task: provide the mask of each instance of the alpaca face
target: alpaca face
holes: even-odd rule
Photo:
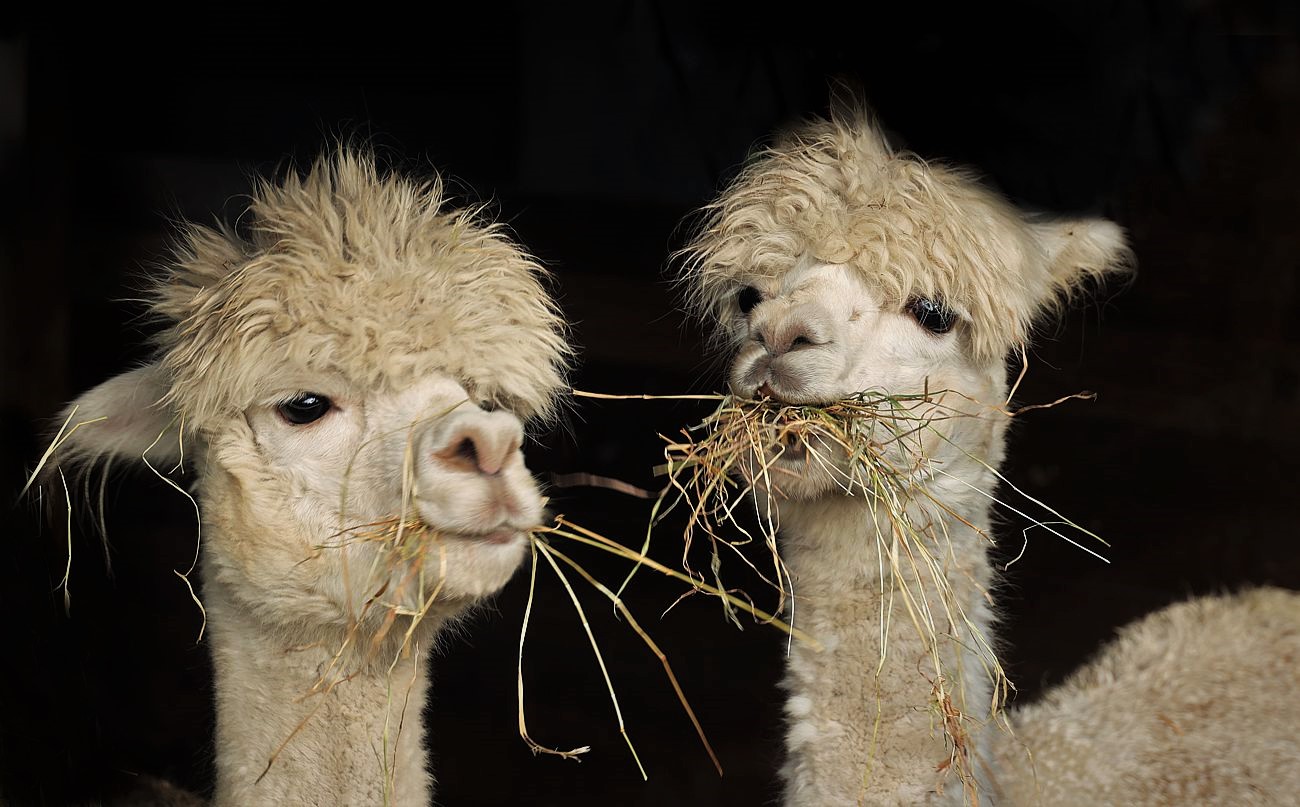
[[[393,607],[412,612],[433,601],[435,612],[445,613],[500,589],[523,561],[527,546],[526,531],[540,522],[544,503],[519,451],[523,436],[521,421],[512,412],[484,410],[452,377],[437,373],[399,390],[358,391],[339,378],[293,378],[275,397],[244,412],[247,429],[223,429],[210,448],[202,493],[204,509],[220,523],[208,556],[226,574],[239,575],[243,595],[262,592],[260,604],[276,610],[279,618],[342,621],[370,610],[381,616]],[[276,523],[276,531],[257,530],[257,524]]]
[[[729,378],[735,392],[793,402],[830,402],[860,392],[898,396],[932,393],[937,406],[975,416],[930,420],[917,453],[952,475],[982,476],[1000,461],[1006,419],[988,410],[1003,403],[1006,354],[1026,344],[1035,319],[1086,280],[1123,268],[1129,255],[1121,228],[1101,219],[1053,219],[1019,210],[964,172],[893,150],[871,120],[858,115],[808,123],[755,154],[729,187],[704,209],[694,237],[682,252],[680,278],[689,304],[735,350]],[[833,489],[832,473],[787,453],[782,493],[794,498],[816,497]],[[925,419],[924,408],[909,413]]]
[[[140,457],[141,446],[176,455],[197,445],[207,582],[218,581],[269,622],[351,626],[366,609],[381,618],[439,607],[444,614],[500,588],[521,562],[527,544],[520,534],[541,519],[542,499],[522,463],[522,422],[552,412],[569,351],[558,311],[544,285],[544,270],[490,221],[447,205],[439,179],[424,181],[383,171],[369,155],[342,148],[276,184],[259,182],[239,229],[186,226],[172,261],[154,282],[151,310],[163,321],[155,364],[106,383],[83,398],[79,412],[109,417],[100,429],[80,431],[64,456],[91,459],[106,454]],[[507,411],[485,411],[488,402]]]
[[[964,332],[966,325],[947,314],[940,301],[894,301],[869,285],[860,272],[849,267],[804,259],[778,279],[754,279],[750,285],[738,285],[736,314],[729,327],[736,352],[728,372],[734,394],[798,404],[821,404],[841,400],[860,392],[908,395],[933,392],[936,405],[922,405],[913,414],[936,417],[919,441],[897,442],[898,451],[919,453],[936,462],[956,462],[966,454],[987,457],[995,434],[975,418],[942,419],[939,405],[978,417],[984,404],[998,404],[1006,381],[1000,363],[981,362],[972,356]],[[797,451],[786,451],[778,461],[782,467],[781,493],[792,498],[811,498],[839,489],[833,472]],[[847,472],[843,454],[828,447],[825,459]],[[913,465],[918,457],[905,455],[896,459],[905,466]]]

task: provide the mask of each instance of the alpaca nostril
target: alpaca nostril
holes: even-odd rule
[[[474,417],[455,424],[445,433],[437,436],[432,456],[439,465],[450,470],[487,476],[497,476],[519,459],[523,437],[521,425],[509,418],[482,413],[482,417]]]
[[[455,447],[453,452],[456,458],[463,461],[467,464],[477,467],[479,463],[477,447],[471,438],[467,437],[459,442]]]
[[[483,449],[491,447],[481,444],[481,438],[476,439],[476,435],[468,434],[450,442],[447,447],[435,453],[435,457],[444,465],[461,471],[491,475],[500,470],[500,463],[492,460],[489,453],[485,454]]]
[[[777,357],[801,348],[815,346],[819,344],[813,337],[812,333],[802,324],[792,323],[786,327],[762,330],[755,330],[752,338],[754,342],[763,347],[770,356]]]

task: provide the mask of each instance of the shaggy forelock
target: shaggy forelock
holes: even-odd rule
[[[481,211],[448,209],[440,179],[420,183],[381,171],[370,155],[342,148],[318,160],[304,177],[293,173],[280,184],[260,183],[245,215],[248,235],[241,237],[230,228],[187,227],[168,271],[153,286],[153,310],[169,323],[158,339],[162,363],[172,379],[169,400],[192,427],[263,400],[290,373],[333,373],[348,384],[368,388],[402,383],[430,371],[442,371],[460,380],[479,397],[504,404],[525,417],[551,415],[570,352],[559,312],[543,286],[544,270],[493,224],[480,220]]]
[[[1024,340],[1036,311],[1063,290],[1054,288],[1047,260],[1019,212],[963,171],[929,164],[912,155],[893,151],[866,114],[850,120],[814,121],[758,153],[727,189],[704,210],[694,237],[680,254],[680,279],[695,312],[725,329],[736,317],[735,291],[751,282],[780,277],[802,257],[855,267],[889,305],[900,305],[914,295],[939,299],[969,324],[973,351],[984,357],[1002,356],[1010,346]]]

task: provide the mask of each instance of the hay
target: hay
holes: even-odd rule
[[[201,549],[201,516],[197,502],[192,495],[173,480],[169,475],[183,469],[185,453],[183,421],[177,432],[180,461],[165,474],[150,462],[148,455],[155,448],[178,421],[173,419],[141,453],[141,460],[152,473],[187,499],[194,508],[196,529],[194,556],[185,572],[174,568],[173,572],[185,585],[190,597],[200,611],[201,623],[195,642],[200,642],[206,627],[206,610],[194,589],[191,577],[197,567]],[[28,477],[19,494],[20,498],[26,495],[43,476],[43,472],[61,446],[68,442],[79,429],[108,421],[110,416],[101,416],[72,423],[80,406],[74,404]],[[73,504],[66,476],[61,466],[56,462],[53,470],[48,475],[58,474],[63,488],[66,511],[66,543],[67,557],[64,574],[57,586],[62,591],[65,613],[70,615],[71,607],[70,577],[73,557],[72,526]],[[111,457],[97,455],[85,463],[86,492],[89,492],[90,469],[102,460],[104,466],[98,494],[97,525],[103,544],[106,567],[111,569],[104,512],[104,503]],[[38,493],[44,492],[37,486]]]
[[[944,520],[916,521],[908,507],[920,503],[960,520],[960,516],[932,496],[924,481],[941,475],[963,482],[927,459],[922,438],[932,434],[952,445],[936,426],[948,419],[973,416],[943,402],[958,393],[925,391],[912,395],[860,394],[825,406],[800,406],[721,395],[681,396],[574,394],[605,399],[685,399],[716,402],[715,411],[665,444],[665,463],[656,470],[668,480],[656,499],[641,550],[635,550],[564,519],[532,531],[529,597],[521,621],[517,667],[518,724],[521,737],[533,752],[578,760],[588,746],[562,750],[535,742],[527,727],[523,680],[524,651],[534,597],[539,556],[560,580],[586,633],[607,688],[619,730],[643,777],[648,776],[627,728],[614,684],[569,575],[576,574],[603,595],[655,656],[713,764],[722,773],[718,759],[665,654],[633,616],[621,596],[630,579],[642,567],[687,584],[687,593],[699,592],[719,599],[727,619],[739,625],[742,612],[818,649],[819,643],[796,627],[790,577],[776,543],[780,515],[772,504],[791,469],[775,463],[791,452],[804,457],[804,467],[828,473],[845,495],[859,496],[891,526],[878,545],[882,582],[889,571],[891,600],[882,617],[884,636],[892,629],[895,598],[929,650],[931,709],[952,750],[949,765],[965,783],[970,777],[968,717],[955,706],[950,681],[961,679],[945,670],[939,647],[959,629],[994,686],[994,716],[1000,711],[1011,686],[989,643],[974,627],[951,590],[946,574],[950,536],[934,528]],[[302,699],[321,698],[268,759],[263,777],[283,750],[319,710],[325,696],[372,664],[385,664],[391,677],[398,661],[420,651],[417,629],[438,599],[446,574],[445,537],[421,523],[413,505],[415,486],[412,440],[408,438],[402,469],[402,515],[341,530],[314,549],[319,553],[367,543],[374,549],[367,569],[351,570],[344,551],[344,590],[354,589],[347,578],[358,572],[374,585],[356,614],[350,614],[345,638]],[[1023,500],[1052,516],[1043,520],[990,495],[993,502],[1029,520],[1029,529],[1042,528],[1096,555],[1064,530],[1074,530],[1100,540],[1011,483],[987,463],[973,457]],[[595,579],[567,551],[555,547],[559,540],[612,554],[633,564],[617,590]],[[670,512],[685,511],[681,572],[648,557],[652,532]],[[757,607],[746,592],[728,587],[724,579],[724,557],[742,561],[778,593],[779,603],[771,614]],[[392,776],[391,757],[404,728],[411,683],[390,681],[390,699],[402,698],[397,726],[385,725],[381,751],[387,778]],[[28,487],[73,431],[103,418],[73,424],[74,408],[35,468]],[[584,473],[573,480],[645,497],[644,490]],[[707,572],[690,567],[689,554],[694,541],[707,540],[711,559]],[[767,559],[756,563],[743,550],[748,543],[763,546]],[[151,470],[196,505],[192,496],[151,463]],[[760,524],[756,533],[737,517],[750,508]],[[1004,405],[984,408],[1010,417],[1037,406],[1013,411]],[[175,572],[189,588],[190,570]],[[71,519],[71,496],[64,481],[64,496]],[[790,625],[776,616],[788,611]],[[429,566],[437,552],[436,574]]]
[[[42,472],[60,446],[67,442],[79,429],[109,419],[104,416],[72,423],[79,407],[74,405],[29,475],[19,494],[19,499],[24,498],[42,476]],[[61,591],[65,613],[70,615],[71,603],[70,580],[73,556],[72,526],[73,504],[66,476],[60,466],[56,465],[55,470],[59,476],[66,505],[66,523],[65,527],[67,558],[64,573],[57,587]],[[38,493],[44,493],[38,485]],[[101,515],[102,513],[102,494],[101,496]]]
[[[1023,532],[1042,528],[1096,557],[1106,559],[1066,531],[1104,541],[1008,481],[989,463],[968,453],[944,434],[944,420],[992,415],[1008,417],[1090,395],[1081,392],[1050,403],[1013,410],[1007,405],[984,405],[952,390],[928,391],[900,396],[869,390],[826,405],[797,405],[725,395],[612,395],[574,392],[583,397],[632,400],[681,399],[717,401],[716,408],[699,423],[664,441],[664,464],[654,470],[667,481],[655,504],[640,555],[648,554],[653,532],[670,512],[684,511],[682,564],[685,576],[701,593],[719,594],[726,619],[740,626],[734,604],[748,601],[748,596],[730,589],[724,580],[724,558],[737,558],[777,592],[781,611],[796,623],[792,581],[778,548],[779,510],[774,504],[791,478],[814,471],[829,477],[845,496],[860,497],[880,528],[876,546],[881,586],[886,595],[881,608],[881,667],[885,661],[895,614],[905,615],[928,651],[925,674],[931,685],[930,709],[936,727],[945,736],[950,755],[942,769],[953,771],[969,793],[975,785],[969,726],[980,722],[959,708],[953,683],[962,681],[961,670],[946,670],[943,649],[957,643],[975,657],[993,688],[989,719],[1009,731],[1002,712],[1012,686],[988,638],[977,628],[955,592],[950,577],[960,571],[953,552],[948,523],[963,525],[992,547],[993,538],[935,495],[927,481],[941,477],[967,485],[1030,523]],[[1007,489],[1033,506],[1016,507],[952,474],[927,454],[926,440],[950,446],[996,476]],[[691,567],[691,546],[698,540],[708,541],[710,562],[707,572]],[[743,549],[752,543],[762,546],[767,559],[760,563],[749,558]],[[740,516],[757,519],[757,535]],[[1029,511],[1034,507],[1049,515],[1037,519]],[[878,725],[872,729],[872,758],[877,739]],[[797,470],[781,458],[799,459]],[[976,583],[976,587],[990,603],[992,597]]]
[[[389,803],[394,784],[392,759],[406,721],[412,682],[394,682],[391,677],[399,660],[420,653],[418,628],[436,603],[446,577],[445,536],[422,523],[414,507],[415,473],[413,438],[417,426],[446,412],[434,414],[404,428],[408,435],[401,469],[403,514],[368,523],[352,524],[315,545],[304,563],[326,552],[341,552],[345,590],[352,590],[350,578],[359,574],[372,588],[356,613],[349,614],[343,640],[332,651],[313,684],[297,698],[297,702],[319,699],[270,754],[257,780],[265,778],[283,751],[315,717],[332,691],[375,665],[385,666],[389,677],[389,705],[399,696],[402,704],[396,726],[390,726],[392,709],[386,719],[380,751],[385,777],[385,803]],[[606,597],[661,664],[671,686],[719,776],[723,769],[665,654],[636,619],[617,593],[589,573],[578,561],[552,544],[557,539],[606,552],[694,585],[685,575],[562,517],[551,526],[540,526],[528,533],[532,554],[529,594],[521,625],[517,668],[519,732],[532,751],[576,759],[590,749],[587,745],[564,751],[540,745],[529,736],[525,715],[523,683],[524,648],[534,599],[538,555],[544,559],[566,589],[587,635],[606,683],[622,735],[643,777],[648,776],[624,723],[618,698],[595,636],[564,568],[568,568]],[[25,495],[45,473],[59,475],[66,504],[67,560],[60,585],[66,606],[70,607],[73,501],[68,483],[57,463],[47,471],[57,452],[78,429],[108,420],[106,416],[74,422],[75,405],[26,481]],[[175,570],[203,617],[198,641],[206,624],[206,612],[190,581],[199,559],[201,540],[201,517],[196,499],[172,478],[182,465],[164,471],[149,461],[148,454],[173,426],[173,422],[141,455],[151,472],[189,501],[196,514],[195,555],[186,571]],[[789,631],[784,622],[733,596],[732,606]],[[356,554],[345,550],[362,544],[370,547],[368,568],[357,570],[347,561]],[[646,492],[614,483],[613,487],[629,494],[645,496]],[[437,573],[430,573],[428,561],[437,552]],[[289,649],[294,652],[321,647],[317,643]],[[346,480],[339,499],[346,506]],[[344,474],[350,479],[355,453]],[[103,511],[98,518],[103,533]],[[709,592],[726,598],[726,592]],[[388,433],[368,440],[367,445]],[[176,438],[183,440],[183,427]]]
[[[692,590],[699,590],[730,602],[731,607],[750,613],[757,619],[789,632],[792,636],[820,648],[814,639],[735,595],[696,580],[620,543],[574,523],[561,515],[556,517],[554,526],[534,530],[530,535],[533,557],[530,575],[529,592],[520,639],[518,678],[519,733],[535,754],[550,754],[566,758],[577,759],[591,748],[586,746],[563,751],[537,743],[530,736],[526,725],[523,680],[523,649],[534,596],[538,554],[546,560],[564,586],[584,627],[608,689],[622,735],[643,777],[648,777],[625,727],[615,691],[596,639],[579,601],[566,575],[555,560],[562,562],[611,602],[617,611],[659,661],[673,691],[719,775],[723,774],[722,766],[666,655],[638,622],[619,594],[597,579],[565,552],[555,548],[552,539],[558,538],[611,554],[670,578],[689,584]]]
[[[388,666],[390,676],[398,660],[419,649],[413,642],[417,627],[435,601],[446,573],[444,553],[436,581],[429,581],[423,573],[431,547],[441,547],[446,538],[417,520],[392,518],[342,531],[317,548],[319,552],[368,542],[380,548],[370,570],[383,581],[352,620],[346,638],[303,699],[328,693],[360,672],[342,672],[350,651],[355,645],[363,625],[379,623],[362,655],[363,663],[375,663],[390,629],[399,617],[410,620]],[[644,780],[649,777],[627,729],[619,699],[599,643],[565,568],[578,575],[608,600],[656,658],[710,760],[721,776],[723,768],[667,657],[620,597],[565,551],[555,548],[554,538],[612,554],[684,582],[691,582],[687,576],[560,516],[551,527],[537,527],[528,534],[531,552],[528,595],[521,622],[516,669],[519,735],[534,753],[578,760],[591,746],[560,749],[534,741],[527,726],[523,669],[527,635],[535,599],[537,570],[541,565],[539,558],[553,571],[567,593],[590,644],[613,707],[618,728]],[[790,628],[774,616],[753,608],[750,604],[738,599],[732,605],[779,627]],[[314,708],[279,746],[268,762],[264,775],[281,751],[317,712]],[[412,595],[423,605],[415,610],[401,604]],[[385,765],[389,746],[385,731]],[[400,715],[405,718],[405,701]],[[725,592],[709,592],[723,597]]]

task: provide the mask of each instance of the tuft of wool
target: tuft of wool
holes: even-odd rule
[[[305,175],[292,174],[279,184],[259,183],[244,218],[247,238],[226,227],[187,226],[167,271],[152,285],[152,310],[168,324],[157,339],[161,362],[171,381],[165,400],[194,430],[273,396],[270,386],[300,374],[305,380],[327,374],[349,384],[373,388],[400,384],[433,370],[459,379],[477,399],[502,404],[526,418],[551,416],[570,355],[559,311],[543,288],[546,272],[495,224],[481,220],[481,211],[449,209],[440,178],[419,182],[382,171],[371,155],[341,147],[317,160]]]
[[[1120,227],[1101,220],[1062,221],[1026,215],[963,170],[935,164],[893,149],[868,115],[860,112],[832,119],[812,121],[757,152],[733,182],[703,210],[692,239],[680,254],[680,279],[697,314],[723,327],[737,317],[736,289],[778,279],[802,258],[853,267],[892,304],[901,308],[913,295],[938,300],[968,323],[972,349],[982,359],[999,359],[1013,346],[1024,342],[1045,300],[1065,299],[1080,279],[1125,270],[1131,262]]]

